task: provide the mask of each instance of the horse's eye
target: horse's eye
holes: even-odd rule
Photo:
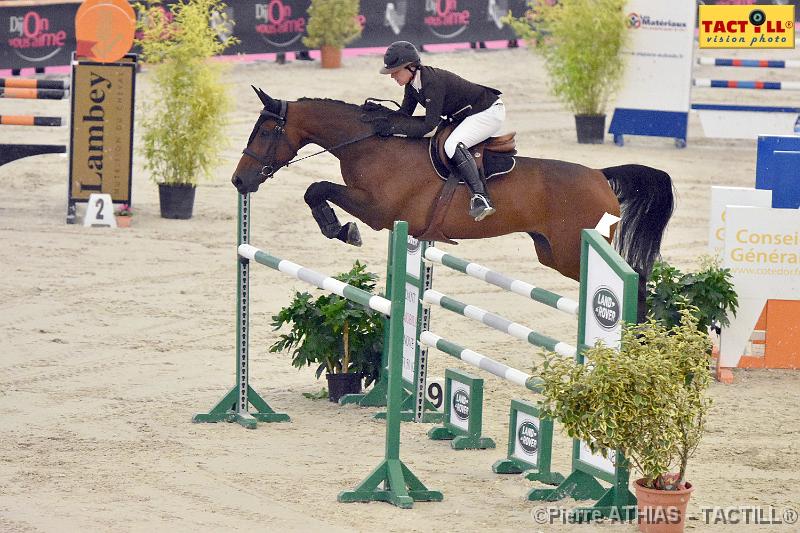
[[[260,134],[262,137],[266,137],[268,134],[269,133],[265,130],[263,128],[260,132]]]

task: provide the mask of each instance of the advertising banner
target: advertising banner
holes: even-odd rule
[[[76,49],[75,30],[75,17],[80,4],[74,3],[16,6],[12,4],[4,5],[0,1],[0,68],[11,69],[60,65],[69,65],[71,53]]]
[[[133,113],[135,86],[135,62],[131,56],[125,56],[131,61],[122,61],[115,63],[102,63],[81,61],[73,65],[72,88],[72,110],[68,197],[68,221],[74,214],[74,202],[87,200],[92,193],[109,193],[114,202],[131,204]]]
[[[725,221],[725,250],[723,266],[731,269],[733,283],[738,296],[739,306],[735,317],[731,318],[729,327],[722,329],[720,351],[720,366],[725,367],[736,367],[765,304],[769,299],[788,300],[800,300],[800,209],[778,209],[757,207],[727,206]]]

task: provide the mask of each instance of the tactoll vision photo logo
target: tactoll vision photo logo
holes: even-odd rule
[[[747,49],[776,48],[795,48],[795,7],[791,5],[701,5],[699,11],[699,48],[743,48]]]
[[[31,62],[44,61],[58,53],[65,44],[67,34],[65,30],[54,27],[50,19],[42,16],[37,11],[30,11],[21,16],[12,16],[8,18],[9,33],[16,36],[9,39],[8,45],[20,57]]]

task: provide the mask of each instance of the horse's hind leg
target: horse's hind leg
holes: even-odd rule
[[[348,195],[348,188],[331,182],[323,181],[314,183],[308,188],[304,196],[304,200],[311,209],[312,215],[317,222],[322,234],[330,239],[334,238],[355,246],[361,246],[362,240],[356,223],[352,222],[342,225],[328,202],[329,198],[339,205],[340,201]]]

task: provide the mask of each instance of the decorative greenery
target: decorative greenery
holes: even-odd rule
[[[312,0],[308,11],[309,21],[306,28],[308,36],[303,38],[303,42],[307,47],[316,49],[322,46],[330,46],[338,48],[342,48],[348,43],[361,35],[362,29],[358,20],[359,10],[359,0]]]
[[[698,321],[692,309],[680,311],[680,324],[669,329],[653,318],[640,325],[627,325],[623,328],[621,351],[616,350],[599,343],[584,353],[588,363],[584,365],[556,356],[550,357],[540,374],[543,381],[543,411],[551,418],[558,419],[570,436],[587,442],[591,450],[605,455],[614,450],[620,450],[627,461],[640,471],[647,487],[665,490],[685,489],[685,475],[688,461],[702,438],[711,401],[705,394],[712,379],[710,371],[710,343],[707,334],[698,330]],[[669,474],[676,467],[680,467],[678,474]]]
[[[510,15],[504,19],[520,37],[528,41],[530,49],[537,51],[543,56],[548,73],[553,94],[564,102],[573,113],[581,115],[604,115],[607,100],[617,88],[624,70],[624,64],[621,54],[627,34],[624,8],[627,0],[561,0],[555,3],[550,0],[528,0],[529,10],[525,16],[517,18]]]
[[[358,372],[364,374],[366,387],[377,379],[380,371],[383,342],[384,319],[382,315],[335,294],[326,294],[315,299],[307,292],[298,292],[290,304],[273,317],[272,325],[276,331],[285,325],[292,324],[288,334],[283,334],[268,350],[273,353],[292,349],[292,365],[299,369],[317,363],[316,376],[320,377],[323,371],[330,373]],[[365,266],[357,260],[351,270],[338,275],[336,279],[369,292],[375,289],[376,275],[367,271]]]
[[[704,256],[700,259],[700,271],[696,273],[685,273],[663,261],[654,262],[650,281],[647,286],[647,304],[652,316],[670,328],[680,322],[680,310],[688,306],[695,309],[699,329],[705,333],[709,327],[719,328],[729,325],[729,313],[735,315],[738,305],[738,298],[733,286],[730,270],[720,266],[718,257]]]
[[[132,217],[134,213],[133,212],[133,211],[128,204],[124,204],[114,211],[114,215],[117,216],[121,216]]]
[[[226,116],[230,108],[230,97],[221,79],[222,65],[209,60],[237,41],[229,36],[221,40],[217,31],[210,24],[212,17],[229,25],[233,23],[224,14],[225,4],[220,0],[180,0],[167,11],[159,4],[144,6],[138,3],[139,18],[137,43],[141,48],[144,62],[155,65],[153,72],[153,85],[148,93],[149,99],[145,104],[145,114],[142,120],[142,150],[146,159],[145,168],[151,172],[151,179],[158,183],[196,186],[200,176],[210,176],[214,167],[218,162],[226,141],[225,130]]]

